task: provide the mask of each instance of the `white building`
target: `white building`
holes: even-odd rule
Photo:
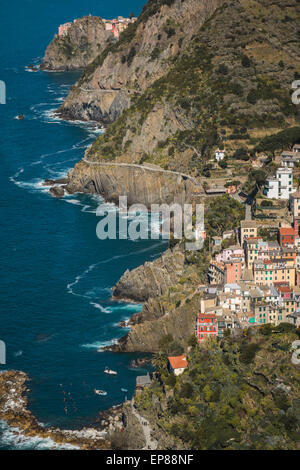
[[[216,151],[215,149],[215,160],[218,162],[224,159],[226,155],[226,151],[224,150],[217,149]]]
[[[267,197],[271,199],[279,199],[288,200],[291,194],[297,190],[293,186],[293,170],[290,168],[281,168],[277,169],[276,176],[267,179],[264,192]]]
[[[182,356],[168,357],[169,363],[169,367],[170,371],[174,373],[177,376],[181,375],[188,366],[188,363],[186,358],[185,355],[180,355]]]

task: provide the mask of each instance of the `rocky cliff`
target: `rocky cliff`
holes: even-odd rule
[[[97,193],[103,196],[106,201],[118,203],[120,196],[127,196],[129,206],[136,203],[144,204],[148,209],[153,204],[171,203],[175,202],[181,205],[188,201],[195,187],[192,181],[187,179],[180,175],[149,169],[146,167],[138,166],[107,164],[90,164],[83,161],[76,165],[74,169],[69,172],[69,181],[66,188],[69,193],[81,192],[92,193]]]
[[[178,307],[169,303],[166,298],[150,299],[145,305],[142,313],[138,320],[142,323],[136,323],[132,325],[129,334],[122,338],[117,345],[113,346],[113,351],[128,352],[159,352],[161,349],[160,342],[164,336],[169,335],[185,348],[188,340],[194,332],[196,314],[199,311],[200,299],[199,295],[194,295],[188,303],[183,303]]]
[[[115,121],[89,150],[89,158],[110,160],[117,159],[130,162],[146,161],[156,163],[166,168],[190,170],[199,167],[211,157],[213,148],[221,143],[224,135],[234,145],[241,145],[240,141],[252,148],[257,135],[281,129],[300,121],[300,114],[297,106],[291,105],[291,84],[300,74],[299,42],[297,25],[300,15],[300,4],[295,1],[274,0],[271,5],[265,0],[234,0],[230,2],[208,2],[188,0],[184,1],[174,0],[167,5],[151,1],[136,23],[113,48],[109,48],[89,66],[60,109],[63,116],[71,118],[95,119],[108,122]],[[159,7],[155,13],[148,9],[156,3]]]
[[[104,23],[100,17],[86,16],[73,23],[68,30],[65,36],[56,35],[47,48],[40,68],[43,70],[57,70],[55,71],[67,70],[82,69],[92,62],[105,48],[109,43],[113,42],[113,36],[111,32],[106,31]]]
[[[164,75],[178,56],[184,51],[193,35],[200,27],[225,0],[184,0],[153,0],[146,5],[137,21],[121,34],[119,42],[111,47],[106,48],[85,71],[80,80],[72,90],[68,98],[59,110],[62,116],[70,119],[93,120],[99,120],[103,122],[112,122],[123,110],[128,108],[133,97],[137,96],[160,77]]]
[[[184,251],[177,247],[173,250],[168,250],[159,258],[153,262],[148,262],[132,271],[127,270],[122,277],[113,290],[113,297],[117,299],[128,299],[140,302],[144,302],[151,297],[157,297],[166,293],[170,287],[178,283],[182,275],[185,261]]]

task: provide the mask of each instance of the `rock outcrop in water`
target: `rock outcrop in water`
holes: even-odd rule
[[[113,41],[113,35],[111,31],[106,31],[104,22],[100,17],[86,16],[77,20],[71,25],[66,34],[62,36],[56,35],[47,48],[40,68],[43,70],[51,70],[60,71],[81,69],[85,67],[95,59],[109,43]]]
[[[43,439],[50,439],[59,446],[71,445],[84,450],[96,449],[101,450],[108,450],[111,444],[107,440],[107,433],[101,429],[89,428],[85,428],[77,431],[56,429],[51,427],[43,427],[32,414],[28,408],[28,400],[26,395],[28,391],[27,384],[29,379],[24,372],[16,371],[11,371],[0,372],[0,420],[5,420],[10,427],[19,429],[26,437],[39,437]]]

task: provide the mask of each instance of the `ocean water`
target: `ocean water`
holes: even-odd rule
[[[64,176],[82,157],[85,150],[97,137],[91,125],[80,123],[68,123],[54,118],[53,113],[78,77],[79,73],[30,73],[25,67],[31,63],[39,63],[46,47],[56,31],[59,24],[89,13],[109,18],[121,15],[138,14],[144,2],[140,0],[111,0],[62,1],[18,0],[14,2],[2,0],[0,20],[0,79],[7,83],[7,105],[0,105],[1,227],[0,338],[7,344],[7,366],[0,366],[0,370],[13,369],[26,371],[30,377],[30,408],[41,423],[73,428],[94,422],[97,412],[120,403],[125,399],[120,387],[128,389],[128,398],[133,394],[136,376],[146,371],[130,369],[130,362],[136,355],[96,351],[99,347],[110,344],[125,334],[126,330],[118,327],[118,322],[141,310],[141,305],[112,302],[110,298],[112,287],[127,268],[131,269],[148,260],[153,260],[165,250],[166,244],[160,241],[100,241],[96,236],[96,226],[99,220],[95,213],[98,206],[105,203],[100,197],[76,194],[60,200],[51,197],[42,183],[43,179]],[[51,448],[51,443],[36,439],[28,441],[0,422],[0,448]],[[115,378],[103,374],[105,365],[117,370],[118,374]],[[107,390],[107,397],[96,396],[93,392],[94,387]],[[24,114],[26,118],[22,121],[14,119],[19,114]]]

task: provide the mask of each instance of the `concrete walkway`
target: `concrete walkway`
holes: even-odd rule
[[[151,435],[151,429],[149,425],[149,422],[138,413],[134,406],[133,402],[131,402],[131,407],[133,415],[137,418],[142,427],[146,444],[143,450],[156,450],[158,444],[156,440],[152,440]]]

